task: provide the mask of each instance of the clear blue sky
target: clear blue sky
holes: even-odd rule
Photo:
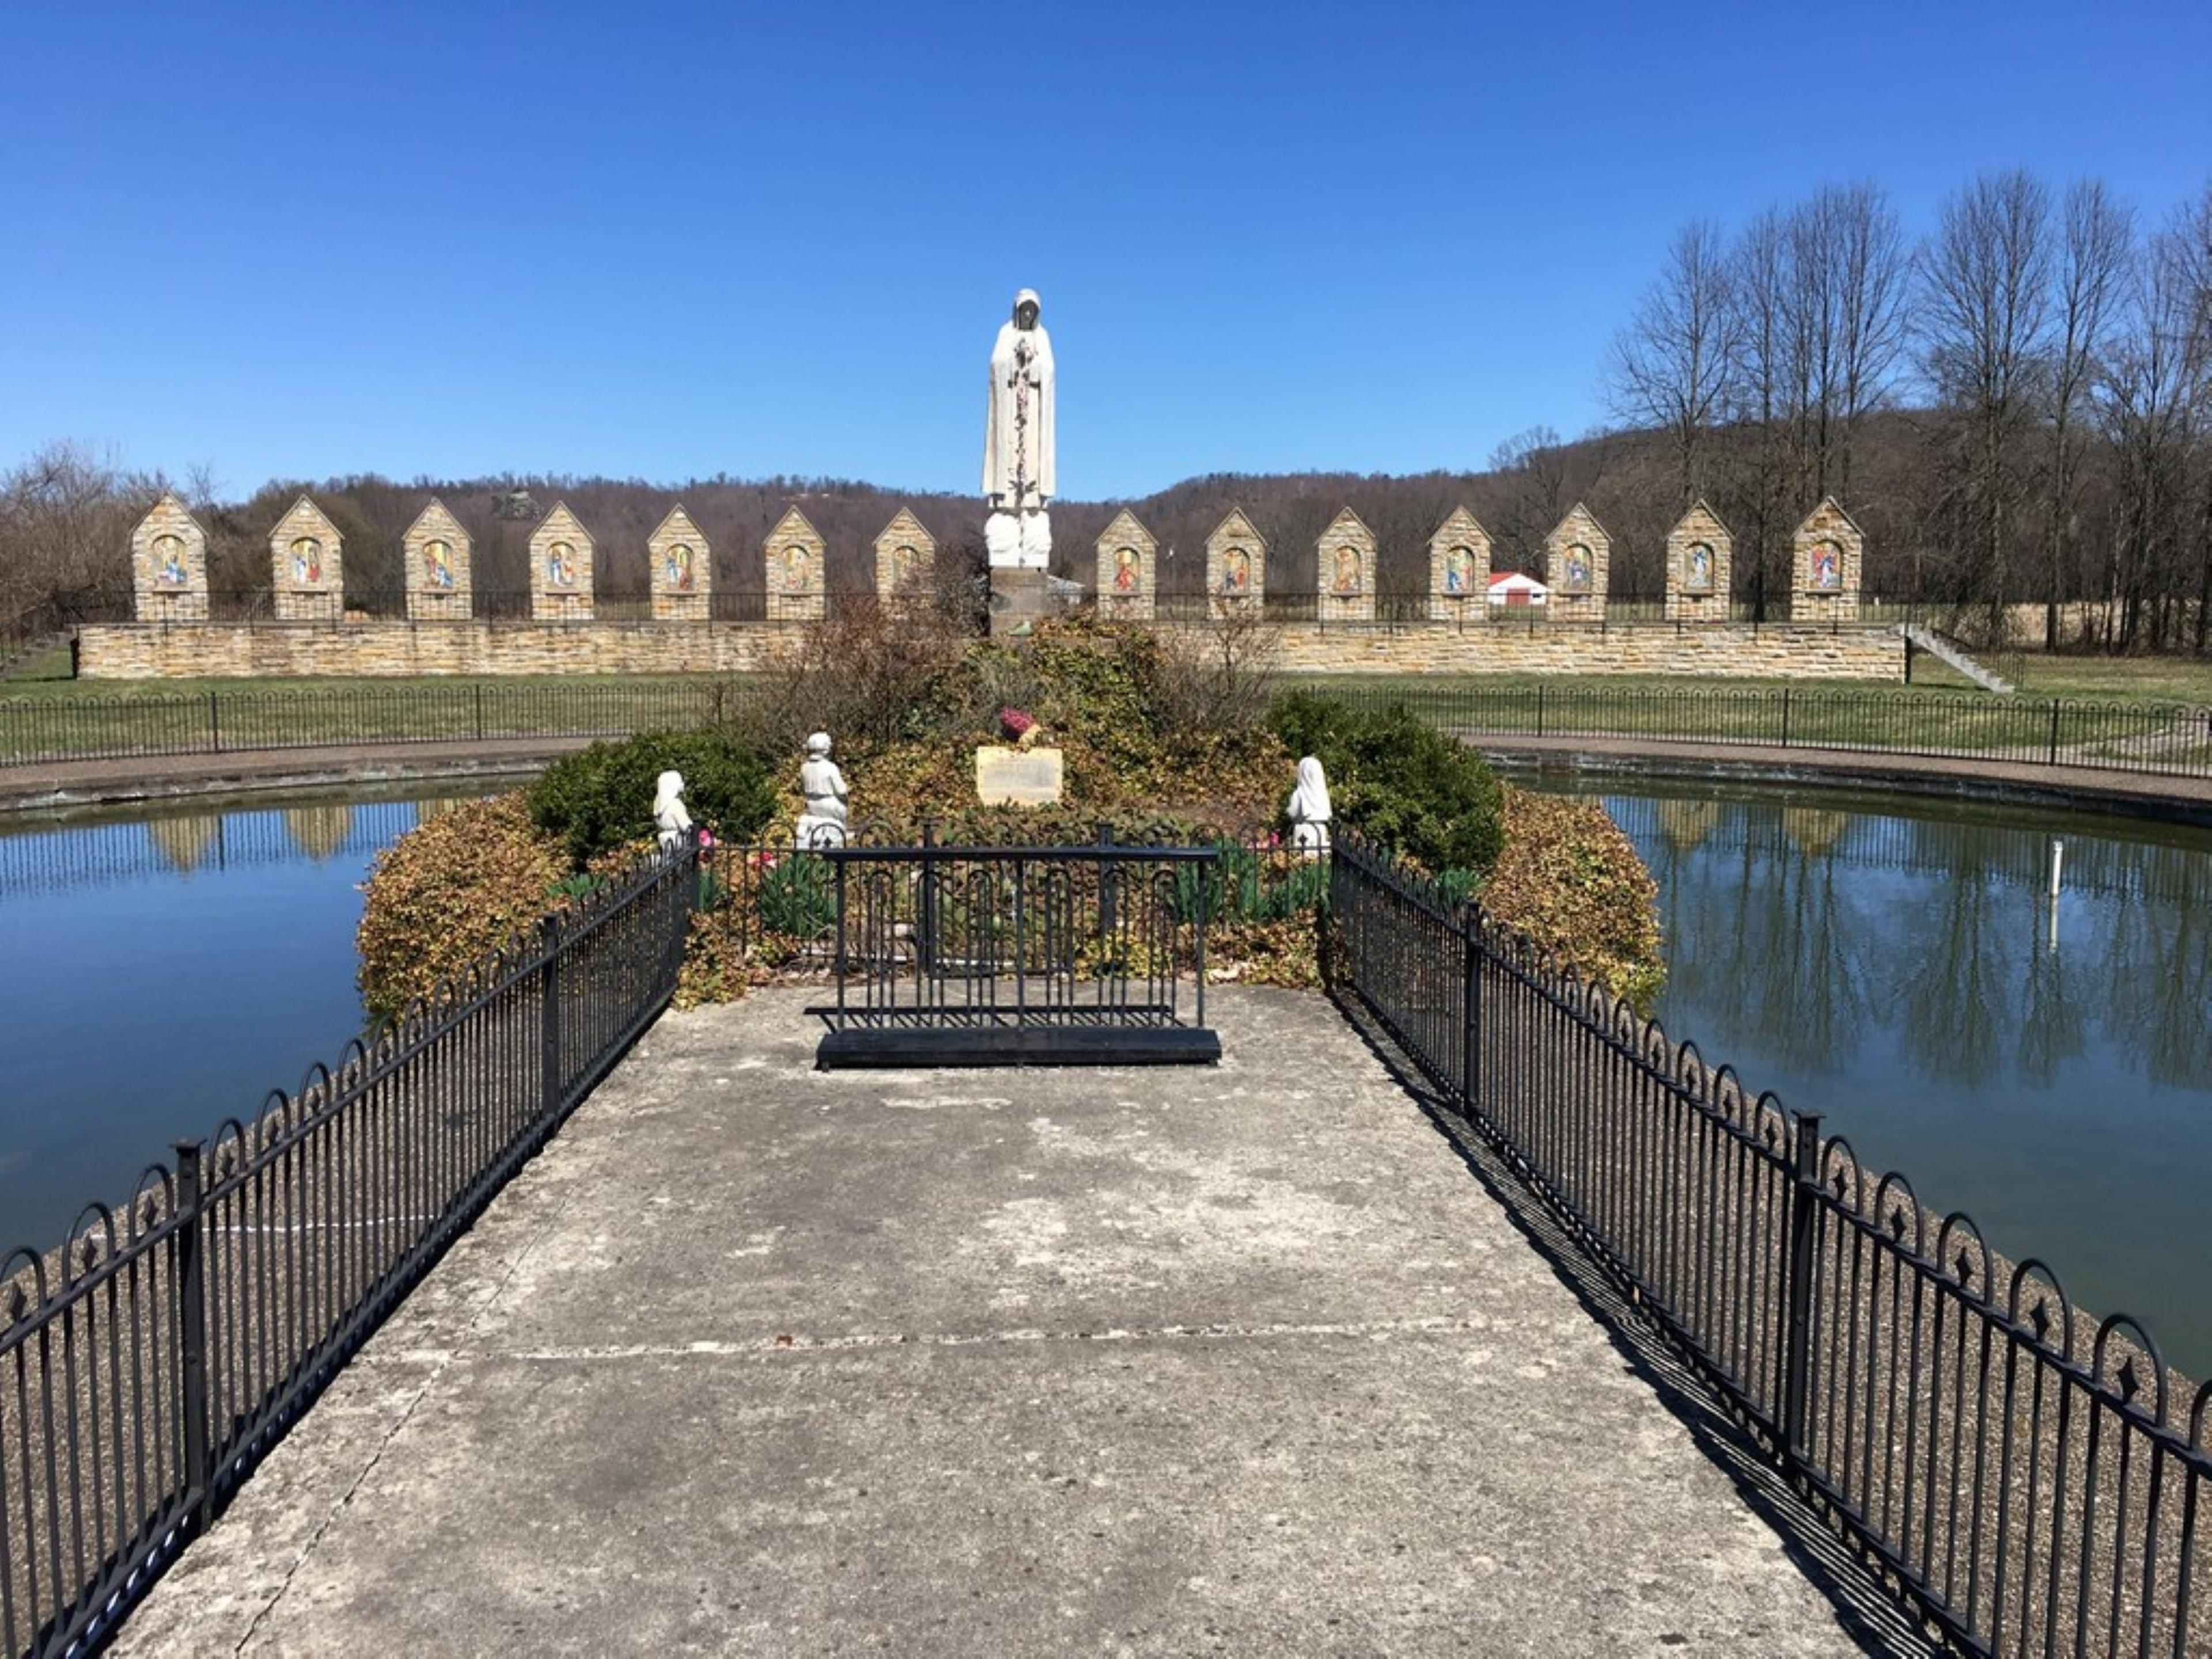
[[[0,8],[0,465],[64,434],[112,443],[130,465],[179,471],[204,460],[239,495],[270,477],[567,472],[635,476],[834,474],[908,488],[975,489],[988,345],[1018,285],[1040,289],[1060,363],[1060,481],[1073,497],[1139,495],[1198,471],[1477,466],[1502,437],[1541,422],[1573,434],[1601,419],[1601,354],[1680,222],[1706,214],[1729,224],[1828,179],[1885,184],[1915,229],[1975,170],[2025,163],[2057,180],[2095,173],[2156,216],[2212,175],[2212,5],[1591,5],[745,4],[149,4],[15,0]]]

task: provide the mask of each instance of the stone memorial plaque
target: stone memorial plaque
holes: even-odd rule
[[[981,804],[1058,805],[1062,793],[1062,755],[1055,749],[1020,750],[1001,746],[981,746],[975,751],[976,787]]]

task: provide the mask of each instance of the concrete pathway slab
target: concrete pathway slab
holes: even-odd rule
[[[127,1624],[118,1652],[171,1654],[1245,1652],[1838,1654],[1861,1650],[1829,1601],[1333,1006],[1306,994],[1238,990],[1212,999],[1229,1057],[1218,1070],[816,1074],[803,993],[769,991],[732,1007],[666,1017],[439,1266]]]

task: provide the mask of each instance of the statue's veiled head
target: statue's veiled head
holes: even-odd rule
[[[1041,309],[1041,302],[1036,290],[1024,288],[1018,292],[1014,301],[1012,314],[1016,325],[1024,331],[1036,327]]]

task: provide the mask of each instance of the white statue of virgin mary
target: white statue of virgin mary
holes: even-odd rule
[[[1054,454],[1054,366],[1049,335],[1038,321],[1041,302],[1034,289],[1024,289],[1017,294],[1011,319],[1000,326],[991,355],[982,490],[991,512],[986,532],[993,562],[1043,566],[1049,543],[1048,501],[1057,493]]]

